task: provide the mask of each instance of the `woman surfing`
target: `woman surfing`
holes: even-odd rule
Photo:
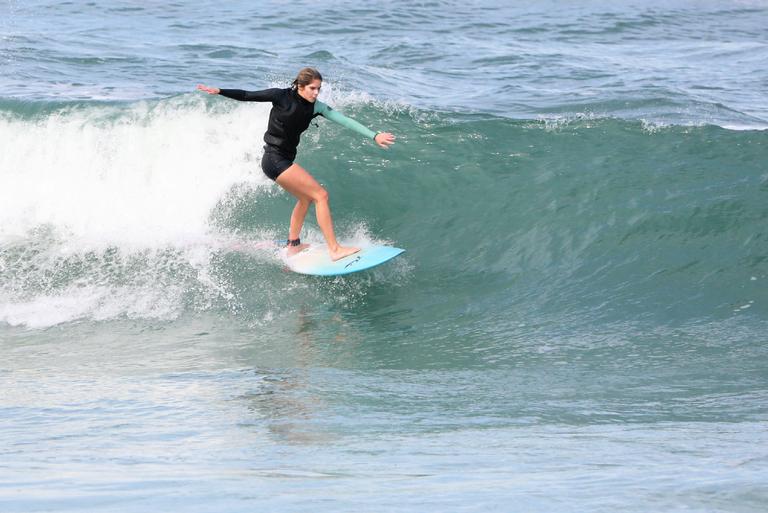
[[[327,191],[320,185],[308,171],[294,161],[301,135],[308,127],[313,118],[320,115],[371,139],[382,148],[387,148],[396,141],[394,136],[387,132],[374,132],[354,120],[343,115],[317,99],[322,85],[322,77],[316,69],[306,67],[299,72],[291,88],[273,88],[257,91],[247,91],[236,89],[221,89],[198,84],[197,89],[210,94],[217,94],[240,101],[272,102],[267,130],[264,136],[265,146],[261,164],[264,174],[298,199],[291,216],[288,241],[288,255],[294,254],[307,246],[300,243],[300,233],[310,204],[314,203],[318,224],[326,241],[332,260],[337,260],[358,252],[360,248],[340,246],[335,236]]]

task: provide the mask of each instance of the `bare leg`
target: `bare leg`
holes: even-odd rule
[[[332,260],[337,260],[357,252],[360,248],[340,246],[335,236],[327,191],[303,168],[295,163],[277,177],[277,183],[296,197],[299,201],[294,209],[291,219],[291,229],[290,233],[292,238],[298,238],[310,202],[315,203],[315,207],[318,224],[326,240]]]
[[[299,238],[304,221],[311,202],[311,200],[300,198],[297,202],[291,216],[289,234],[289,240]],[[310,245],[307,244],[301,244],[297,246],[288,246],[287,251],[289,256],[297,253],[305,249]]]

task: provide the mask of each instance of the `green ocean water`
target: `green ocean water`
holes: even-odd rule
[[[758,2],[514,5],[441,1],[390,5],[243,3],[104,4],[98,13],[75,3],[7,3],[1,12],[0,145],[0,510],[5,511],[594,511],[762,511],[768,498],[766,485],[768,210],[765,7]],[[293,201],[258,169],[269,105],[240,103],[193,92],[196,82],[251,89],[283,85],[308,60],[324,71],[323,100],[369,127],[396,133],[397,143],[387,152],[323,119],[303,134],[298,161],[328,188],[338,235],[351,243],[391,243],[408,251],[371,272],[321,279],[289,273],[267,242],[285,237]],[[318,243],[322,237],[311,214],[301,238]]]

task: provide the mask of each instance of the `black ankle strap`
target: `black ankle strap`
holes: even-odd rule
[[[298,239],[288,239],[287,241],[287,245],[290,246],[299,246],[301,242],[300,243],[300,238],[296,238]]]

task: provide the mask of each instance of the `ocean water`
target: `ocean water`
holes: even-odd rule
[[[257,511],[764,512],[768,504],[768,3],[763,1],[565,2],[436,1],[205,2],[5,0],[0,9],[0,512],[244,512]],[[387,242],[407,249],[405,255],[370,272],[322,280],[288,273],[266,241],[285,237],[293,200],[262,175],[259,165],[269,106],[196,93],[197,83],[247,89],[286,86],[304,65],[318,66],[325,78],[321,99],[373,129],[393,131],[399,140],[387,152],[323,119],[304,134],[298,160],[328,188],[339,238],[354,243]],[[323,239],[310,213],[303,239]]]

